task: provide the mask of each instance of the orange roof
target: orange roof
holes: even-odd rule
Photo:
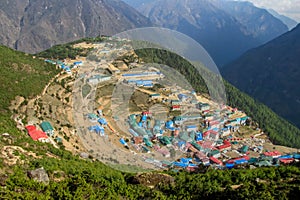
[[[277,156],[281,156],[281,153],[277,151],[272,151],[274,152],[265,152],[264,155],[267,156],[276,157]]]

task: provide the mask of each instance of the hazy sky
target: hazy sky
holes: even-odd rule
[[[250,2],[251,2],[258,7],[264,7],[269,9],[270,8],[278,12],[279,13],[289,17],[297,21],[298,22],[300,22],[300,0],[246,0]],[[246,1],[244,0],[239,0],[242,1]]]

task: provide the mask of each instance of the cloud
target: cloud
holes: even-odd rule
[[[270,9],[272,9],[278,12],[279,13],[289,17],[297,21],[298,22],[300,22],[300,0],[247,0],[248,1],[253,3],[255,6]],[[239,0],[240,1],[246,1],[246,0]]]

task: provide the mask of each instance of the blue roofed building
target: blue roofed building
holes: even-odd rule
[[[102,125],[107,125],[107,122],[105,118],[101,118],[97,121]]]
[[[196,135],[195,140],[198,141],[202,141],[203,139],[202,133],[201,132],[197,132]]]
[[[97,134],[103,136],[104,136],[105,132],[103,127],[99,125],[94,125],[96,126],[92,126],[88,128],[89,130],[89,131],[93,132],[93,131]]]
[[[72,64],[76,65],[82,65],[84,63],[81,61],[77,61]]]

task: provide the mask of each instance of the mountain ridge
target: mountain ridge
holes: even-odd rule
[[[288,26],[289,30],[290,30],[296,27],[298,23],[298,22],[284,15],[282,15],[278,13],[274,10],[272,9],[268,9],[268,12],[272,14],[275,17],[279,19]]]
[[[23,1],[17,0],[0,3],[0,14],[1,18],[0,23],[3,27],[0,31],[0,40],[2,44],[28,53],[35,53],[48,48],[56,44],[64,43],[86,37],[95,37],[99,35],[113,35],[120,32],[137,27],[150,26],[151,22],[145,17],[123,2],[119,0],[80,0],[74,1],[70,0],[66,0],[62,2],[57,0],[52,1],[48,0],[41,1],[37,0]]]

